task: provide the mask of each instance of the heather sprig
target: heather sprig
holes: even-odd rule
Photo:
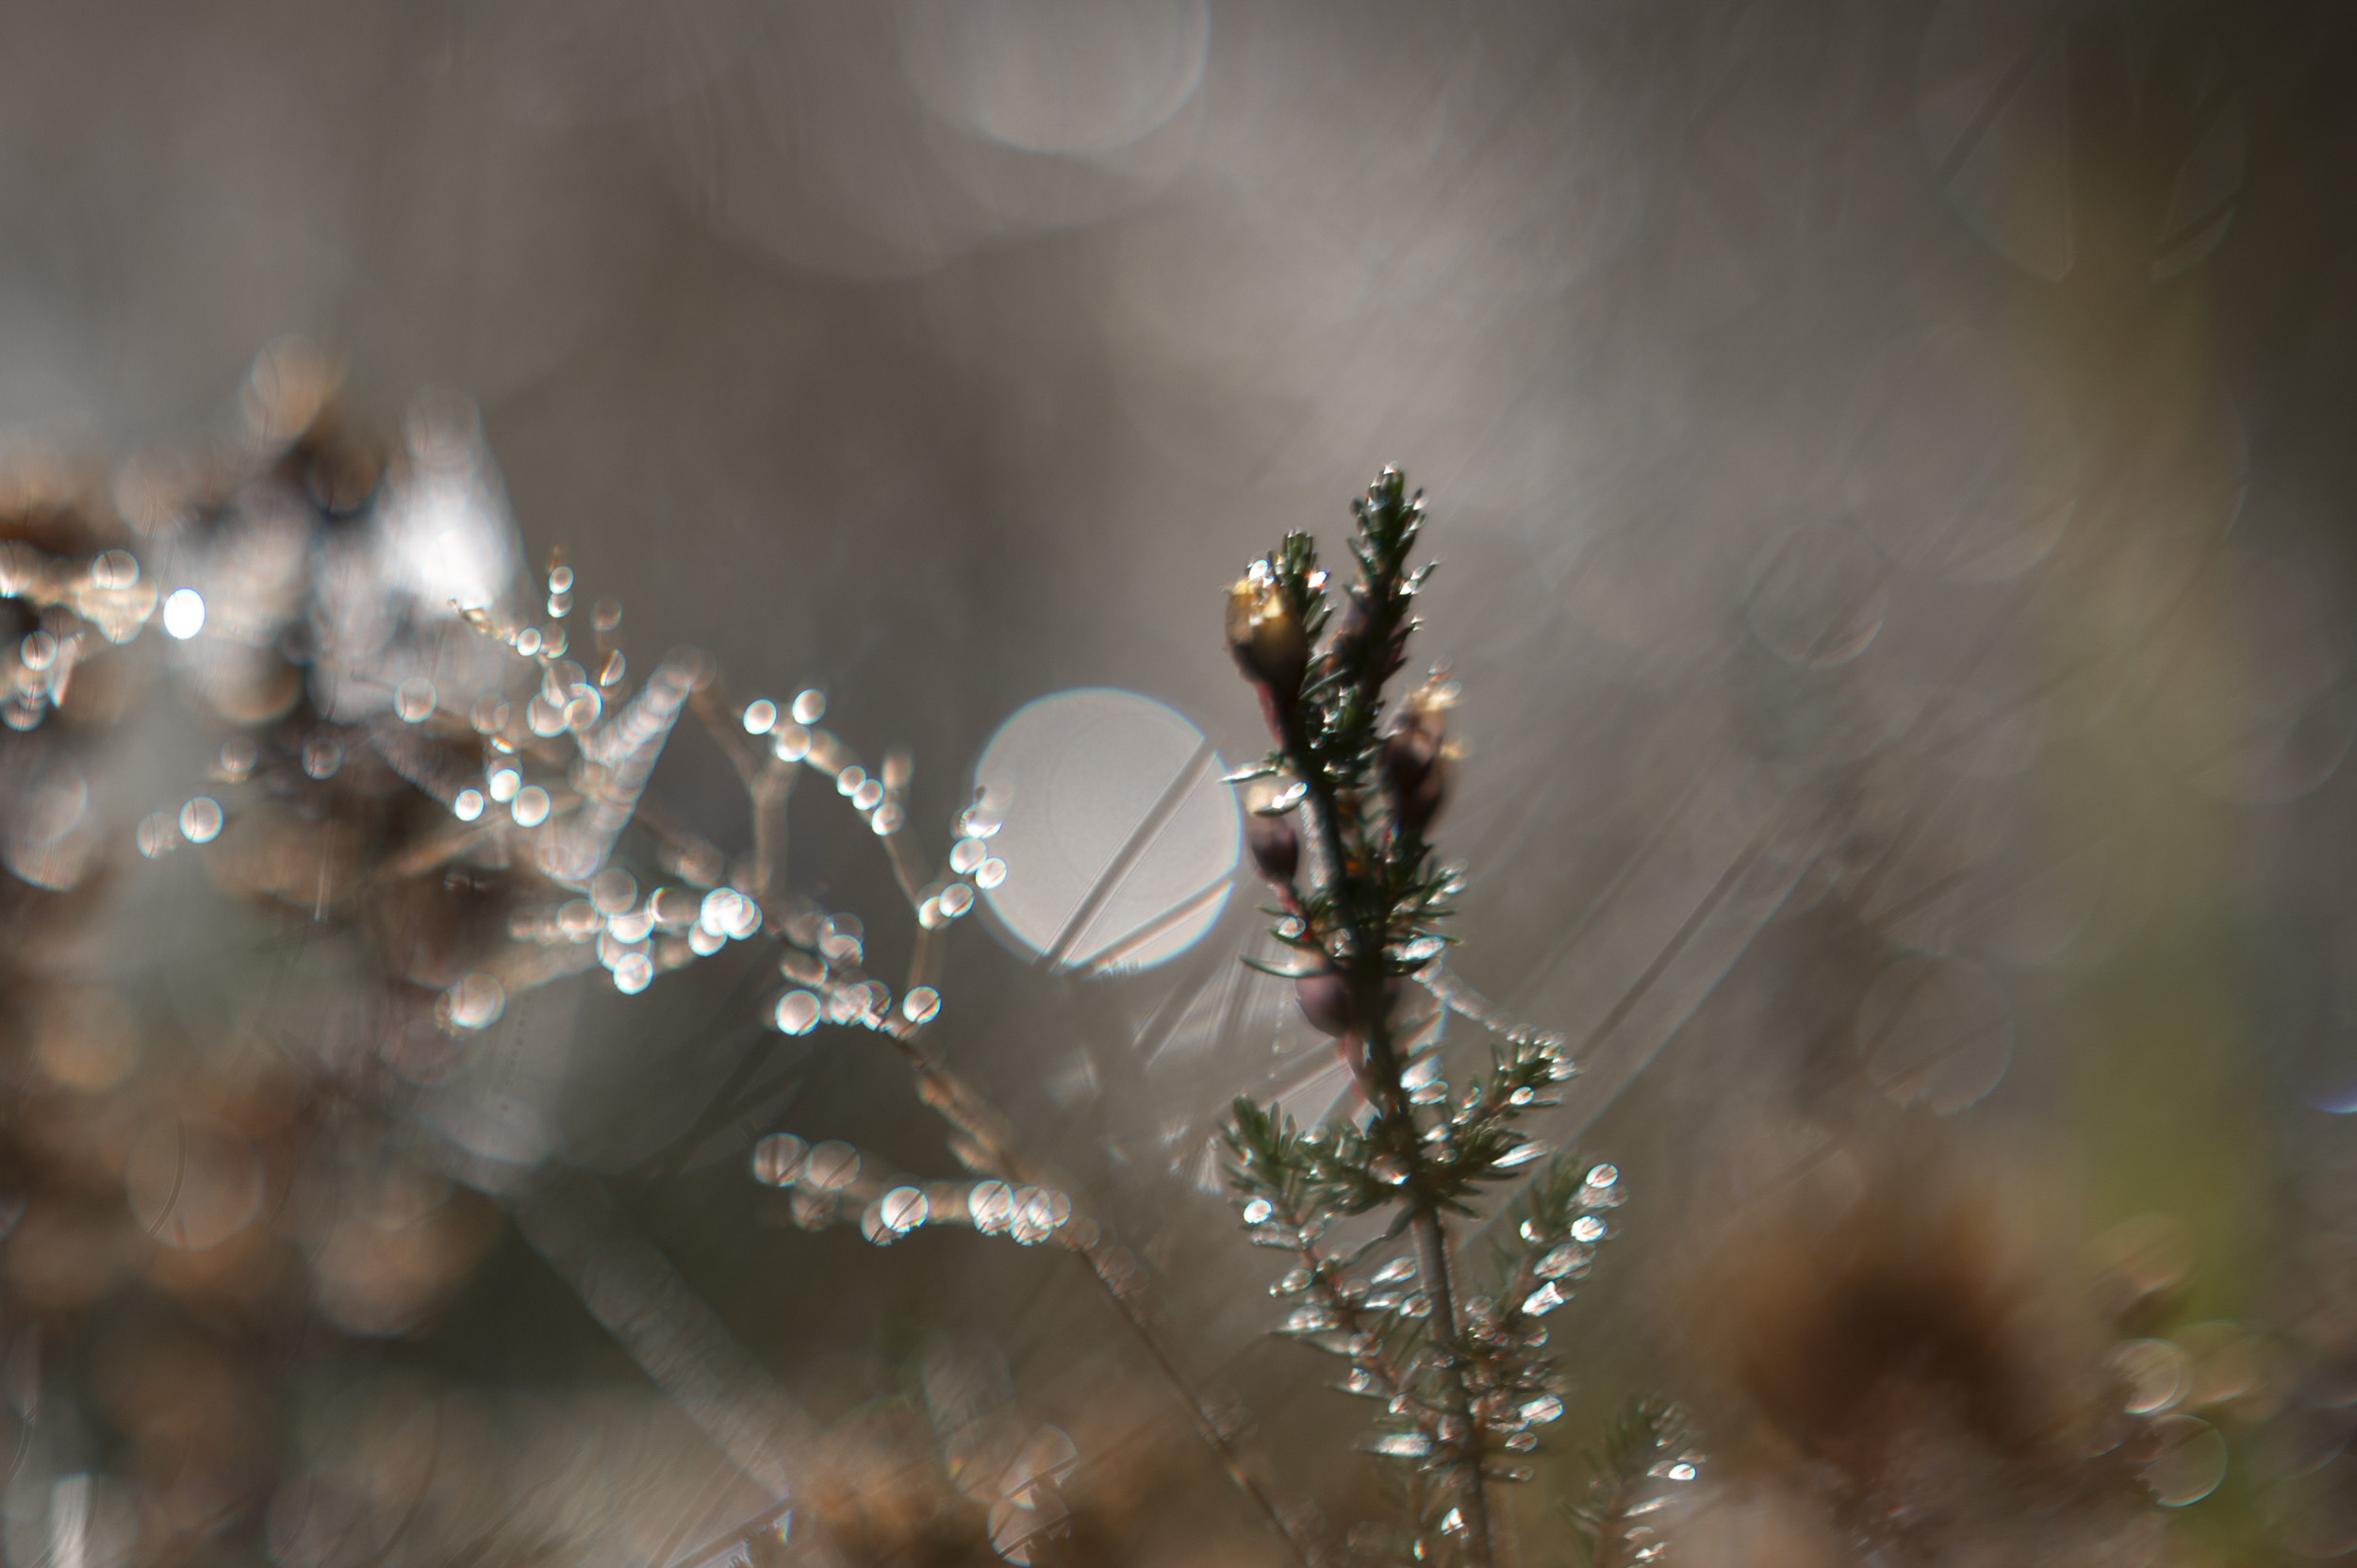
[[[1347,1361],[1344,1391],[1378,1399],[1384,1410],[1365,1445],[1409,1468],[1411,1526],[1402,1538],[1420,1561],[1442,1553],[1486,1568],[1493,1560],[1486,1482],[1526,1479],[1538,1428],[1560,1415],[1559,1381],[1539,1319],[1561,1303],[1609,1228],[1597,1213],[1618,1202],[1617,1172],[1556,1162],[1524,1198],[1525,1218],[1496,1261],[1490,1293],[1466,1296],[1447,1231],[1451,1219],[1477,1218],[1481,1188],[1523,1176],[1549,1151],[1517,1126],[1574,1069],[1554,1038],[1514,1035],[1454,1092],[1435,1053],[1406,1050],[1393,1022],[1404,990],[1441,957],[1463,873],[1441,861],[1429,834],[1445,804],[1458,751],[1446,730],[1458,689],[1440,668],[1393,702],[1385,689],[1407,665],[1416,599],[1432,568],[1409,563],[1426,518],[1422,498],[1388,467],[1353,504],[1352,579],[1336,586],[1308,535],[1292,533],[1230,588],[1226,626],[1231,653],[1257,694],[1276,745],[1264,759],[1236,777],[1257,790],[1246,845],[1277,896],[1275,934],[1291,961],[1255,966],[1292,980],[1305,1017],[1335,1039],[1366,1106],[1363,1116],[1306,1130],[1246,1098],[1237,1100],[1227,1138],[1231,1181],[1254,1242],[1289,1250],[1296,1262],[1274,1288],[1291,1301],[1283,1329]],[[1328,1241],[1333,1221],[1380,1212],[1391,1220],[1372,1240],[1345,1248]],[[1409,1250],[1369,1268],[1372,1254],[1404,1238]]]

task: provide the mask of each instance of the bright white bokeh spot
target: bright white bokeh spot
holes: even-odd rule
[[[183,587],[175,590],[166,598],[162,610],[163,626],[168,635],[179,640],[191,639],[201,632],[206,619],[206,606],[201,594],[193,588]]]
[[[1222,764],[1198,728],[1164,704],[1130,692],[1086,687],[1044,698],[1015,712],[993,737],[976,766],[977,785],[1005,822],[989,845],[1004,874],[982,895],[997,927],[1022,948],[1061,967],[1128,970],[1162,962],[1184,950],[1210,929],[1224,908],[1241,848],[1241,818]],[[955,883],[943,894],[943,913],[951,915],[948,900],[965,889]]]
[[[178,820],[182,834],[192,843],[208,843],[219,834],[223,823],[223,813],[218,802],[209,797],[199,796],[190,800],[182,806]]]
[[[495,603],[510,584],[518,563],[519,547],[503,487],[482,434],[479,413],[465,399],[447,394],[427,394],[412,405],[405,425],[409,461],[389,491],[380,524],[387,574],[409,590],[421,613],[433,617],[450,615],[454,607],[484,607]]]

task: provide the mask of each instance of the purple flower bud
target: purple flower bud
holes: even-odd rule
[[[1382,784],[1401,828],[1422,836],[1445,802],[1448,780],[1449,755],[1441,703],[1422,700],[1424,693],[1412,694],[1403,706],[1399,724],[1385,740],[1381,757]]]
[[[1337,970],[1326,969],[1296,979],[1296,998],[1306,1019],[1320,1032],[1334,1036],[1355,1035],[1359,1030],[1359,1013],[1347,979]],[[1395,1011],[1403,988],[1400,981],[1394,978],[1385,982],[1384,992],[1386,1014]]]
[[[1356,1027],[1356,1013],[1348,982],[1343,976],[1330,969],[1296,979],[1296,997],[1304,1015],[1314,1028],[1330,1036],[1341,1036],[1351,1032]]]
[[[1290,886],[1297,871],[1300,849],[1298,836],[1288,818],[1251,813],[1246,816],[1245,830],[1246,845],[1259,869],[1267,880],[1280,886]]]

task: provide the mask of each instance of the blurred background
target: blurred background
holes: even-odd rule
[[[1441,838],[1470,879],[1450,972],[1504,1016],[1560,1034],[1583,1068],[1542,1131],[1622,1169],[1622,1235],[1554,1331],[1576,1382],[1540,1482],[1514,1494],[1522,1563],[1566,1558],[1551,1505],[1607,1411],[1634,1390],[1676,1394],[1730,1453],[1761,1417],[1714,1382],[1713,1315],[1690,1308],[1725,1232],[1834,1227],[1894,1145],[1932,1151],[2083,1326],[2053,1332],[2175,1432],[2153,1521],[2110,1544],[2116,1562],[2327,1560],[2357,1541],[2357,840],[2350,829],[2357,658],[2357,16],[2290,0],[1636,0],[1327,5],[1225,0],[499,0],[182,7],[23,0],[0,17],[0,478],[11,538],[77,569],[74,627],[43,618],[33,554],[0,562],[20,620],[0,784],[9,1233],[0,1251],[10,1562],[404,1563],[1030,1560],[1006,1512],[1051,1477],[1088,1560],[1339,1562],[1386,1501],[1319,1357],[1268,1337],[1277,1262],[1241,1240],[1210,1140],[1238,1092],[1322,1117],[1346,1091],[1329,1047],[1238,955],[1263,949],[1222,773],[1267,745],[1218,636],[1224,586],[1290,528],[1341,558],[1346,503],[1388,461],[1430,497],[1423,659],[1447,661],[1467,751]],[[414,678],[447,716],[500,682],[449,602],[538,607],[557,548],[582,602],[618,601],[619,695],[692,644],[742,704],[823,691],[826,726],[868,762],[908,747],[907,833],[935,867],[980,787],[1002,876],[940,934],[935,1047],[1122,1250],[1146,1334],[1068,1250],[933,1224],[882,1246],[756,1179],[755,1139],[840,1140],[921,1183],[962,1172],[888,1040],[851,1022],[779,1033],[775,945],[730,944],[651,980],[587,962],[452,1030],[444,947],[555,940],[500,902],[503,861],[400,892],[401,791],[455,801],[396,744]],[[866,805],[816,783],[786,805],[794,890],[861,916],[894,996],[919,930]],[[683,719],[652,772],[638,881],[704,887],[755,847],[746,793],[722,745]],[[1785,1532],[1696,1527],[1693,1560],[1760,1561]],[[1267,1505],[1232,1484],[1209,1422]],[[1441,1048],[1486,1048],[1465,1015]]]

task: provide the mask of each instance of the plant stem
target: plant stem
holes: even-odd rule
[[[1467,1561],[1475,1568],[1492,1568],[1494,1559],[1478,1428],[1473,1418],[1444,1223],[1426,1180],[1424,1150],[1391,1033],[1383,928],[1368,918],[1345,857],[1332,781],[1309,746],[1296,709],[1286,716],[1284,743],[1309,793],[1308,806],[1333,886],[1334,903],[1352,940],[1347,977],[1364,1044],[1367,1085],[1384,1118],[1395,1131],[1391,1153],[1404,1164],[1421,1286],[1430,1305],[1430,1331],[1439,1358],[1443,1409],[1460,1434],[1446,1446],[1454,1447]]]
[[[1444,1220],[1425,1185],[1420,1157],[1408,1159],[1412,1208],[1409,1222],[1417,1255],[1420,1284],[1430,1305],[1429,1320],[1434,1345],[1442,1359],[1441,1378],[1445,1414],[1457,1424],[1456,1462],[1468,1562],[1486,1568],[1493,1561],[1493,1546],[1482,1466],[1481,1432],[1471,1409]],[[1361,1014],[1368,1019],[1369,1066],[1381,1072],[1387,1098],[1393,1099],[1407,1132],[1404,1142],[1421,1148],[1389,1035],[1388,1020],[1379,1010]],[[1374,992],[1378,1007],[1384,994],[1378,969]]]

